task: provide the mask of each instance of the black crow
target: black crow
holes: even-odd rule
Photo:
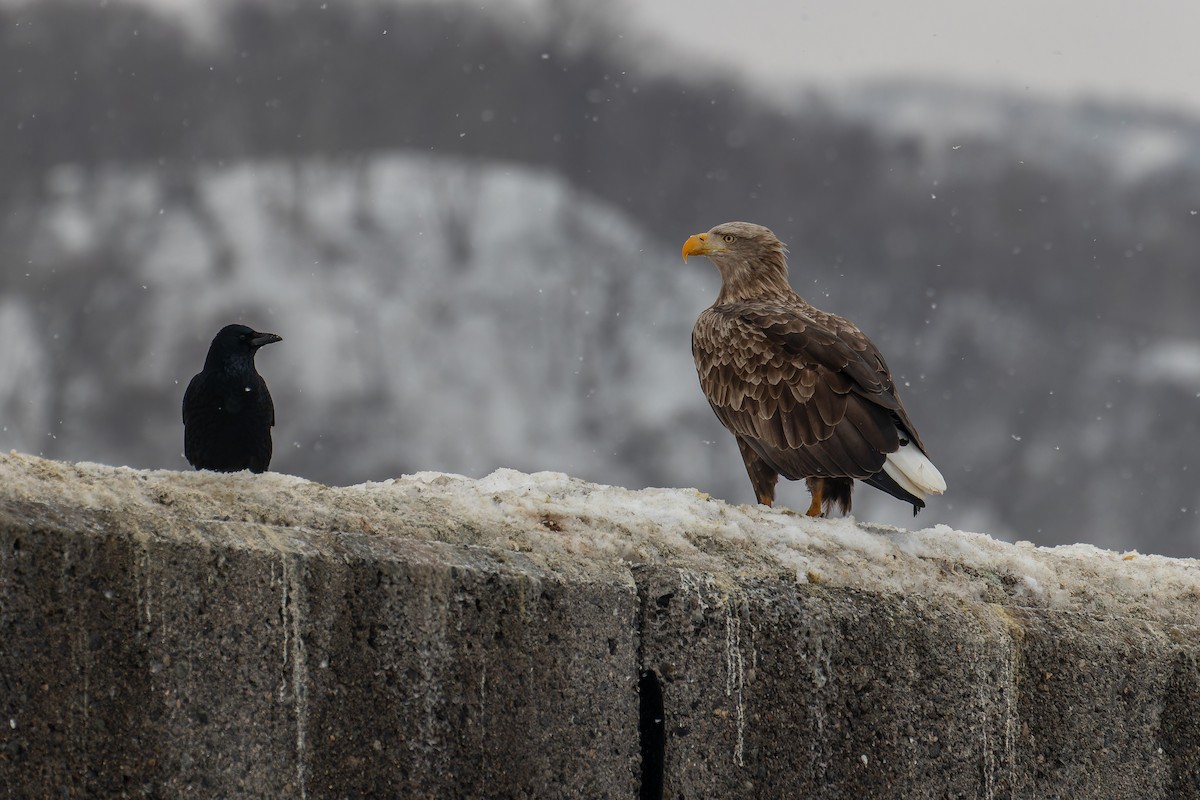
[[[275,421],[273,402],[265,382],[255,369],[254,358],[259,347],[282,340],[277,334],[257,332],[244,325],[232,324],[221,329],[211,343],[203,369],[191,379],[184,396],[182,411],[185,430],[184,455],[194,468],[228,472],[246,469],[259,474],[268,468],[272,454],[271,428]]]

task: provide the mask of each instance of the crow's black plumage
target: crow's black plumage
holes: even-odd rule
[[[275,421],[273,402],[265,382],[255,369],[254,356],[261,346],[282,340],[277,334],[256,332],[245,325],[231,324],[220,330],[211,343],[203,369],[191,379],[184,396],[182,411],[185,430],[184,454],[194,468],[230,472],[246,469],[258,473],[268,469],[272,454],[271,428]]]

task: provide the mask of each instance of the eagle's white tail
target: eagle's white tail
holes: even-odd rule
[[[886,473],[902,488],[922,500],[926,494],[942,494],[946,488],[945,479],[929,459],[916,447],[906,443],[896,451],[887,455],[883,468]]]

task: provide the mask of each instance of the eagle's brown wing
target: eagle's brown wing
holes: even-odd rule
[[[922,447],[895,392],[892,378],[881,355],[866,335],[844,319],[808,308],[752,303],[737,303],[709,308],[701,314],[693,331],[693,352],[702,388],[722,424],[744,440],[777,472],[792,479],[822,476],[865,479],[881,471],[886,454],[897,450],[903,434]]]

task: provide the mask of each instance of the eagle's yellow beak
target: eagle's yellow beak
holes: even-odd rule
[[[682,249],[683,259],[686,262],[689,255],[704,255],[709,252],[707,243],[708,233],[701,233],[690,236],[684,244]]]

